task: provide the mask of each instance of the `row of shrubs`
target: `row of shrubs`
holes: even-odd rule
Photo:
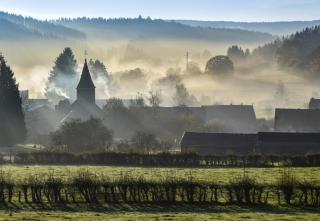
[[[76,154],[61,152],[54,152],[40,151],[42,152],[20,153],[14,156],[14,163],[21,164],[39,164],[62,165],[76,165],[80,164],[93,165],[131,166],[152,166],[175,167],[237,167],[241,166],[254,167],[263,167],[286,166],[294,166],[298,167],[305,166],[320,166],[320,154],[313,154],[293,156],[273,155],[261,155],[255,154],[243,156],[239,155],[207,156],[203,156],[192,153],[164,153],[154,154],[132,153],[100,152],[102,153],[88,153],[76,155]]]
[[[307,206],[320,207],[320,186],[311,182],[304,181],[298,182],[290,172],[285,172],[275,184],[260,184],[246,175],[230,180],[228,184],[221,184],[212,182],[196,181],[191,177],[184,179],[173,177],[168,177],[155,181],[142,178],[136,178],[126,175],[122,175],[118,180],[113,180],[103,176],[98,176],[87,171],[79,171],[76,175],[67,180],[50,175],[42,176],[31,176],[18,183],[6,178],[2,175],[0,181],[0,202],[4,203],[17,201],[21,203],[87,203],[91,204],[120,203],[175,203],[179,202],[195,204],[279,204],[302,206]]]

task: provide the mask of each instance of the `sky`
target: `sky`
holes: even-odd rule
[[[311,20],[320,19],[320,0],[0,0],[0,10],[18,14],[30,16],[42,19],[50,19],[62,17],[103,17],[107,18],[122,17],[136,17],[139,15],[146,17],[168,19],[182,19],[226,21],[281,21],[304,20]]]

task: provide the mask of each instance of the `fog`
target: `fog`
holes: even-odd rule
[[[230,44],[217,44],[203,41],[171,41],[167,40],[159,41],[90,41],[86,40],[70,42],[66,41],[22,42],[0,42],[2,52],[15,73],[20,89],[29,89],[31,98],[43,98],[48,76],[56,58],[65,47],[71,47],[76,56],[79,68],[79,79],[84,60],[84,50],[88,51],[87,58],[98,59],[104,63],[111,78],[106,82],[102,79],[95,79],[97,99],[106,99],[112,97],[117,97],[125,99],[134,98],[139,91],[146,99],[150,91],[160,91],[162,99],[161,106],[171,106],[176,105],[174,97],[176,92],[176,84],[183,84],[191,97],[188,105],[193,106],[215,104],[253,104],[258,117],[271,117],[270,108],[279,107],[287,107],[304,108],[311,97],[319,95],[318,82],[309,80],[301,76],[279,70],[276,65],[269,65],[258,67],[252,64],[235,65],[235,72],[232,77],[224,78],[219,78],[204,73],[205,66],[208,59],[216,55],[225,55]],[[284,88],[280,99],[276,92],[281,81]],[[256,43],[249,45],[240,45],[244,48],[252,49],[258,46]],[[189,67],[186,72],[186,51],[189,55]]]

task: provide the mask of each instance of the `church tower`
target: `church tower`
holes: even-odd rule
[[[72,104],[69,112],[61,121],[61,123],[68,121],[72,119],[79,119],[83,121],[89,120],[91,118],[103,119],[105,115],[103,111],[96,105],[95,100],[95,86],[93,82],[88,68],[87,62],[86,58],[85,61],[81,76],[79,83],[77,87],[77,100]]]
[[[77,101],[84,103],[91,104],[95,104],[95,86],[93,82],[88,68],[87,62],[86,58],[85,61],[84,66],[83,68],[81,77],[79,83],[77,87]]]

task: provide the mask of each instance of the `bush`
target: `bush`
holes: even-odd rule
[[[113,139],[112,131],[107,128],[103,125],[102,121],[98,119],[91,118],[90,120],[83,122],[79,120],[73,120],[66,122],[61,126],[59,130],[51,134],[51,139],[54,146],[60,147],[64,148],[69,151],[74,152],[92,151],[99,147],[103,147],[107,146],[111,144]]]

